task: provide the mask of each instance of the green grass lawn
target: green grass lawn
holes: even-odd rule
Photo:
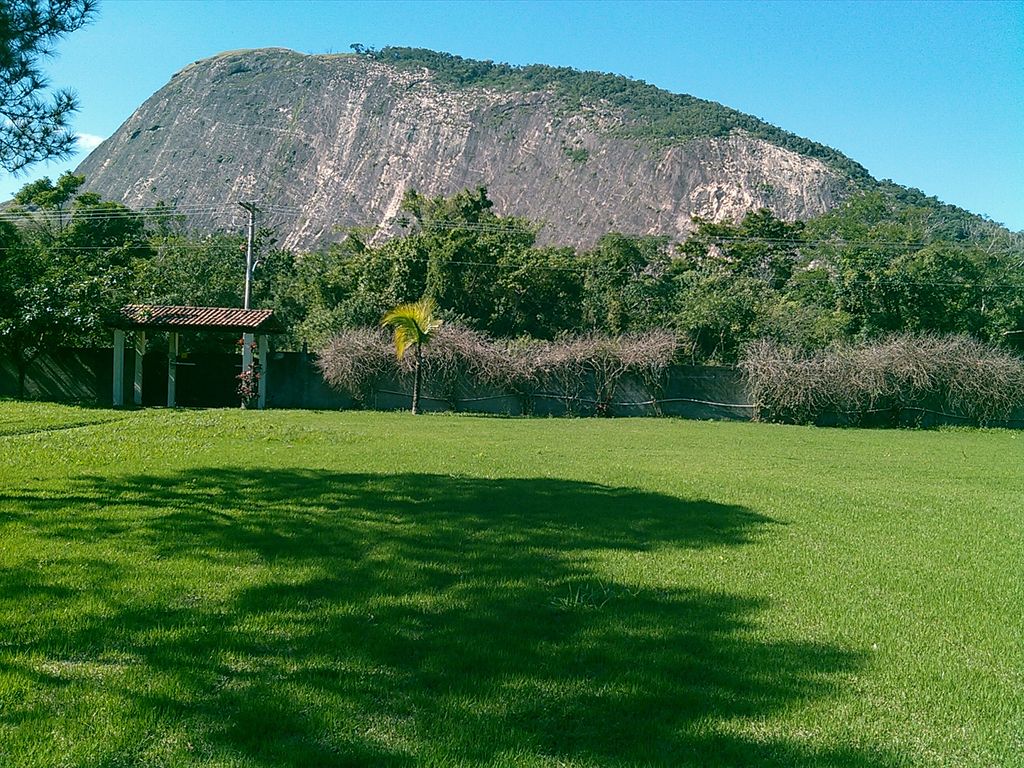
[[[1001,431],[867,431],[667,420],[533,420],[409,414],[152,410],[123,412],[0,401],[0,766],[1020,766],[1024,759],[1024,434]]]

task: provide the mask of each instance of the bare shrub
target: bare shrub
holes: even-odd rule
[[[578,413],[588,387],[588,375],[594,362],[600,354],[601,338],[591,335],[586,336],[566,337],[556,340],[537,344],[528,359],[530,377],[536,384],[537,390],[541,394],[562,399],[569,414]]]
[[[823,356],[805,357],[796,349],[782,345],[772,340],[763,339],[748,344],[743,353],[739,366],[742,371],[754,405],[753,416],[755,420],[806,421],[827,410],[835,400],[838,390],[835,379],[842,367],[838,359]]]
[[[319,354],[317,364],[326,382],[333,387],[347,393],[362,404],[368,401],[373,389],[381,380],[395,375],[398,370],[394,347],[385,331],[378,328],[358,328],[343,331],[336,335]]]
[[[674,335],[664,330],[646,333],[609,337],[592,334],[564,338],[549,342],[540,342],[524,347],[516,364],[519,381],[549,391],[564,400],[569,411],[574,413],[584,400],[584,393],[592,387],[596,412],[608,416],[618,387],[625,374],[637,374],[650,383],[660,375],[672,361],[678,349],[678,341]]]
[[[432,392],[444,398],[454,407],[462,384],[467,382],[503,386],[510,380],[510,366],[504,348],[491,340],[484,334],[458,324],[447,324],[438,329],[429,345],[424,346],[422,357],[423,374]],[[328,385],[347,393],[360,402],[367,403],[374,388],[389,379],[405,379],[413,375],[414,360],[411,354],[397,360],[394,347],[386,331],[374,327],[345,330],[335,336],[319,354],[318,366]]]
[[[524,412],[531,412],[533,400],[539,393],[563,400],[570,412],[578,412],[592,390],[597,413],[608,414],[623,375],[638,375],[653,389],[679,350],[677,338],[667,330],[611,337],[590,334],[549,341],[523,340],[494,340],[463,325],[447,324],[436,331],[433,341],[424,348],[422,358],[423,373],[432,393],[445,399],[454,409],[465,386],[485,386],[514,392],[522,398]],[[337,335],[320,353],[319,366],[327,383],[361,402],[368,402],[373,389],[386,379],[412,376],[410,355],[398,361],[386,332],[373,328],[347,330]]]
[[[627,370],[642,375],[659,375],[665,371],[675,358],[680,346],[679,340],[674,333],[662,329],[643,333],[626,334],[618,338],[618,354]]]
[[[954,412],[961,413],[983,424],[1008,418],[1015,408],[1024,403],[1024,361],[1010,352],[993,347],[970,337],[956,336],[942,344],[943,340],[935,340],[942,347],[938,351],[945,363],[941,383],[941,390],[945,401]]]
[[[1024,402],[1024,360],[967,336],[921,336],[903,335],[872,343],[848,344],[809,354],[764,339],[747,346],[740,364],[753,400],[755,419],[806,422],[836,411],[861,420],[873,412],[888,411],[896,422],[904,410],[936,410],[945,414],[969,418],[981,424],[1007,418],[1016,406]]]
[[[661,415],[660,399],[663,393],[667,370],[676,359],[682,348],[679,338],[676,334],[663,330],[657,330],[641,334],[632,334],[622,337],[620,353],[626,365],[626,370],[638,376],[651,391],[653,396],[653,404],[657,414]]]
[[[485,334],[460,324],[448,324],[439,328],[432,343],[424,349],[423,361],[425,377],[433,392],[442,396],[454,408],[464,387],[480,384],[500,386],[508,380],[508,361],[503,349]]]

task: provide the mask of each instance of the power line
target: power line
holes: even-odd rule
[[[612,269],[587,261],[585,257],[573,256],[580,263],[559,265],[534,263],[530,264],[459,260],[446,259],[442,262],[446,265],[515,270],[539,270],[589,273],[596,272],[603,275],[632,274],[643,274],[644,270],[631,266]],[[928,281],[912,280],[895,276],[871,281],[858,281],[876,285],[909,285],[921,287],[955,287],[986,290],[1002,289],[1019,291],[1024,290],[1024,286],[1005,282],[973,283],[958,281]],[[221,244],[208,242],[167,242],[155,244],[158,252],[162,247],[174,251],[203,251]],[[59,250],[77,252],[106,252],[114,249],[104,246],[62,246]],[[406,262],[429,263],[433,257],[426,256],[383,257],[397,263],[401,260]],[[356,257],[336,261],[338,265],[360,266],[367,260]],[[241,254],[243,242],[234,243],[223,243],[228,250],[235,250],[234,245]],[[135,248],[143,248],[149,245],[145,240],[128,245]],[[13,250],[18,248],[0,247],[0,251]],[[383,258],[379,252],[375,258]]]
[[[177,205],[163,204],[146,208],[117,211],[88,209],[84,210],[47,211],[43,210],[14,210],[0,211],[0,220],[19,222],[27,220],[38,221],[65,221],[69,216],[73,219],[97,219],[118,218],[131,216],[162,217],[235,212],[235,204],[228,202],[221,203]],[[711,235],[703,236],[709,244],[729,242],[744,242],[795,246],[881,246],[918,249],[926,247],[936,241],[923,241],[832,238],[807,239],[803,238],[777,238],[754,235]],[[518,223],[460,222],[415,222],[420,231],[459,229],[484,232],[504,232],[516,230]],[[306,215],[308,210],[294,205],[278,204],[267,204],[263,209],[284,215]],[[1010,247],[1024,247],[1024,239],[1010,232],[1008,239],[1013,241]],[[227,123],[221,123],[234,127],[287,131],[258,126],[245,126]],[[397,221],[392,217],[381,224],[392,227]],[[961,241],[939,241],[955,244]],[[542,222],[536,228],[544,227]]]
[[[161,208],[143,209],[136,211],[129,209],[121,211],[111,210],[88,210],[57,212],[53,211],[0,212],[0,220],[16,223],[47,223],[51,222],[68,223],[78,220],[96,221],[101,220],[124,220],[134,218],[170,218],[232,213],[237,213],[229,206],[216,206],[181,208]],[[300,209],[271,206],[264,210],[284,215],[299,215],[303,213]]]
[[[518,264],[456,260],[443,260],[445,265],[467,266],[506,269],[543,269],[555,271],[564,271],[599,272],[603,275],[625,274],[643,272],[631,267],[626,267],[610,270],[603,268],[599,265],[582,263],[574,265]],[[912,285],[920,287],[961,287],[967,289],[1000,289],[1024,291],[1024,286],[1011,283],[967,283],[956,281],[920,281],[893,277],[874,281],[874,285]],[[432,257],[403,256],[403,260],[408,262],[429,263]],[[356,259],[348,259],[338,262],[342,264],[355,265],[360,261]]]
[[[608,269],[598,264],[584,263],[568,265],[506,263],[462,260],[444,260],[445,265],[494,269],[521,270],[543,270],[559,272],[599,273],[603,276],[630,274],[636,275],[644,272],[631,267],[624,267],[617,269]],[[888,286],[941,287],[957,287],[966,290],[995,291],[1017,291],[1024,292],[1024,285],[1003,282],[973,283],[954,281],[931,281],[911,280],[894,276],[869,282],[867,287]],[[173,250],[193,250],[198,251],[210,248],[210,244],[199,244],[181,243],[167,246]],[[113,249],[93,246],[70,247],[63,250],[88,251],[108,251]],[[428,264],[432,257],[403,256],[402,261]],[[359,266],[365,261],[357,258],[336,261],[336,265]],[[244,242],[239,242],[236,247],[241,258]],[[400,258],[396,257],[390,260],[398,264]],[[134,247],[144,247],[145,243],[139,243]],[[318,274],[324,275],[326,270],[320,270]]]
[[[237,214],[237,206],[233,203],[213,203],[176,206],[160,205],[147,208],[118,210],[93,209],[61,211],[0,211],[0,220],[15,223],[62,223],[78,220],[96,221],[119,220],[135,217],[156,219],[163,218],[193,217]],[[922,241],[832,238],[776,238],[752,235],[697,235],[710,246],[731,243],[768,244],[795,247],[856,247],[918,250],[934,245],[986,247],[977,243],[944,240]],[[455,222],[431,221],[427,222],[411,222],[410,232],[450,231],[459,230],[482,233],[537,233],[544,225],[522,227],[521,222]],[[308,211],[297,206],[271,204],[260,208],[266,212],[288,217],[308,216]],[[1005,248],[1007,253],[1024,248],[1024,239],[1012,237],[988,243]],[[396,226],[405,229],[400,221],[393,217],[382,221],[377,229],[386,229]]]

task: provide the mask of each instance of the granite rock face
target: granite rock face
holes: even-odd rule
[[[280,48],[226,53],[194,63],[176,74],[78,167],[89,189],[138,209],[161,202],[182,207],[196,226],[237,228],[245,217],[235,201],[253,200],[265,211],[260,223],[273,226],[284,246],[303,249],[339,239],[348,226],[378,226],[383,234],[392,230],[403,194],[409,187],[430,195],[447,195],[469,187],[486,186],[499,214],[522,216],[545,223],[539,238],[546,243],[589,245],[607,231],[684,237],[694,217],[736,220],[749,210],[766,207],[785,219],[807,218],[836,206],[852,189],[852,182],[828,165],[740,131],[669,145],[623,137],[624,114],[600,102],[569,111],[551,91],[521,92],[444,86],[427,70],[400,69],[362,55],[304,55]]]

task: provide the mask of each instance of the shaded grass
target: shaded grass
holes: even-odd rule
[[[74,428],[123,419],[122,414],[108,409],[100,409],[89,406],[67,406],[41,402],[19,402],[0,398],[0,437]]]
[[[1014,765],[1021,745],[1020,441],[1008,432],[883,433],[657,421],[545,421],[351,414],[140,411],[87,429],[15,435],[0,442],[0,618],[0,753],[14,765],[792,765]],[[76,410],[48,405],[51,423],[78,418]]]

